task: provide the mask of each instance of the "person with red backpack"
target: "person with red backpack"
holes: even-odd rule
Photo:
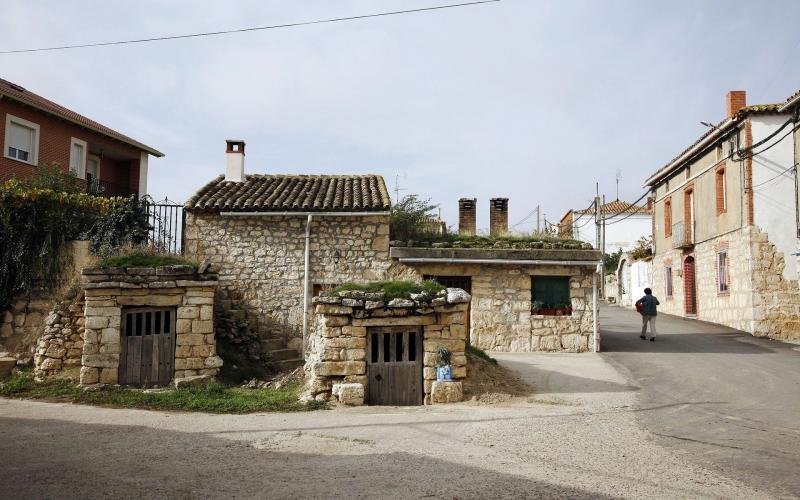
[[[652,291],[649,287],[644,289],[645,295],[635,303],[636,309],[642,316],[642,328],[640,338],[646,340],[647,325],[650,324],[650,328],[651,336],[650,340],[654,343],[656,335],[656,326],[657,306],[660,304],[657,298],[652,295]]]

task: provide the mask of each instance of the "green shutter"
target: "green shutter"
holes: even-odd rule
[[[553,307],[558,304],[570,304],[569,291],[569,277],[532,276],[532,289],[533,301],[540,301],[550,307]]]

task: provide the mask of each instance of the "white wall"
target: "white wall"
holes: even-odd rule
[[[623,214],[606,220],[606,240],[605,249],[607,254],[617,251],[620,247],[625,252],[629,251],[636,247],[637,240],[644,236],[650,236],[652,229],[651,214],[636,214],[623,219],[627,215]],[[587,242],[596,247],[596,231],[592,215],[583,215],[573,223],[573,237],[578,240]],[[607,224],[616,220],[622,221],[611,224]]]
[[[622,260],[618,269],[619,302],[621,306],[633,308],[636,301],[644,295],[644,288],[653,288],[652,277],[652,261],[630,261],[626,256]],[[653,295],[657,295],[655,289]]]
[[[753,158],[753,181],[754,223],[768,234],[769,239],[784,255],[786,266],[784,272],[784,279],[797,280],[797,260],[790,255],[798,250],[795,204],[795,182],[793,169],[782,175],[778,175],[794,164],[794,146],[791,134],[781,142]],[[763,115],[751,117],[753,142],[756,143],[775,131],[789,118],[785,115]],[[774,143],[790,130],[791,124],[763,146],[756,148],[756,152]]]

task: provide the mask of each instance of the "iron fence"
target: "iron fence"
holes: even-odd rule
[[[148,221],[151,227],[148,237],[148,244],[162,251],[178,254],[182,253],[182,239],[184,227],[184,219],[183,204],[172,201],[167,198],[157,201],[148,196],[144,199],[148,214]]]

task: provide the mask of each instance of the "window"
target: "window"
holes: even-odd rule
[[[71,139],[70,162],[70,170],[76,174],[78,178],[84,179],[86,176],[86,161],[87,157],[86,153],[87,147],[87,143],[79,139],[73,138]]]
[[[532,276],[532,310],[533,314],[547,315],[567,315],[571,314],[570,288],[568,277],[536,276]]]
[[[7,114],[6,121],[4,148],[4,155],[9,158],[31,164],[37,164],[39,133],[39,125],[17,117]]]
[[[719,215],[726,212],[727,207],[726,206],[727,199],[726,198],[726,177],[725,168],[722,167],[716,170],[716,203],[717,215]]]
[[[664,229],[664,233],[666,237],[671,237],[672,233],[672,209],[671,198],[666,198],[664,205],[664,223],[665,227]]]
[[[672,270],[672,266],[665,266],[665,294],[667,298],[673,298],[673,291]]]
[[[717,254],[717,269],[718,293],[724,294],[729,292],[729,275],[728,254],[727,249],[721,249]]]

